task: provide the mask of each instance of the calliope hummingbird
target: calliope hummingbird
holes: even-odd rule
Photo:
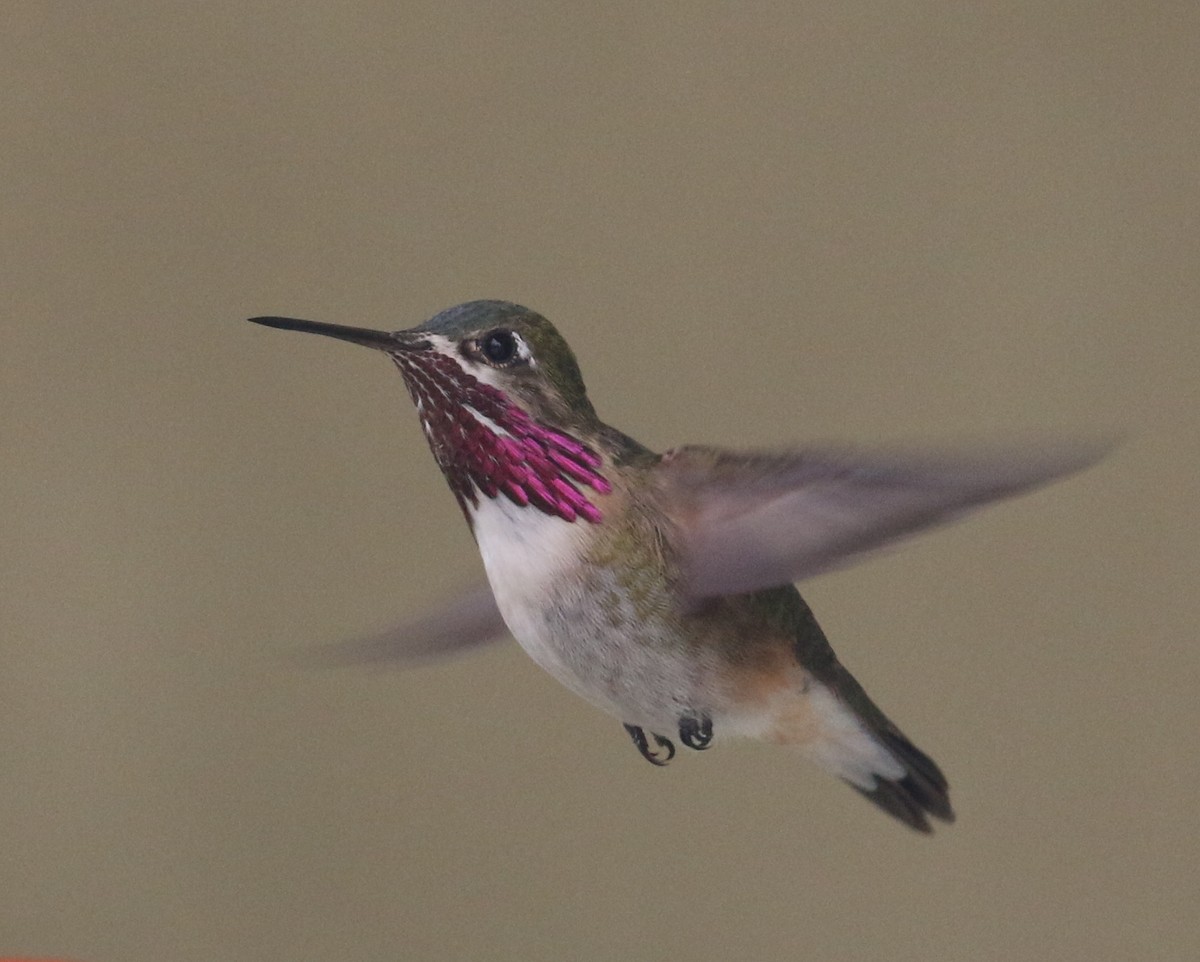
[[[354,644],[346,653],[359,659],[416,661],[483,644],[511,633],[532,659],[567,687],[620,720],[642,756],[659,766],[674,757],[676,741],[691,750],[707,749],[716,738],[752,737],[793,746],[911,828],[929,833],[931,819],[954,820],[944,773],[873,702],[837,658],[794,582],[848,563],[903,536],[1081,469],[1101,455],[1100,445],[1037,447],[976,455],[866,454],[845,450],[793,449],[747,452],[692,445],[657,453],[601,421],[588,398],[576,359],[565,340],[545,317],[514,303],[482,299],[447,309],[418,327],[391,333],[278,317],[251,318],[260,325],[326,335],[381,350],[399,367],[433,454],[477,542],[489,582],[427,617]]]

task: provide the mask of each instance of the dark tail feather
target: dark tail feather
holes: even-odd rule
[[[949,801],[947,780],[935,762],[915,746],[896,729],[875,732],[875,736],[905,768],[905,775],[898,779],[888,779],[877,776],[874,789],[866,789],[848,782],[857,791],[887,812],[917,831],[931,833],[930,816],[947,823],[953,823],[955,816]]]

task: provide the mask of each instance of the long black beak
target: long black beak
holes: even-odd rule
[[[387,352],[427,350],[431,343],[408,331],[386,332],[283,317],[264,316],[247,319],[251,322],[273,328],[325,335]]]

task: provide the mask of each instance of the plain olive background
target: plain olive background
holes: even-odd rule
[[[88,962],[333,959],[1155,960],[1200,958],[1197,486],[1200,422],[1200,5],[1175,3],[882,3],[30,2],[11,0],[0,11],[0,437],[0,951]],[[805,588],[844,662],[950,777],[960,822],[928,839],[912,834],[781,748],[727,743],[658,771],[640,760],[619,726],[554,684],[512,645],[414,672],[301,669],[284,653],[379,627],[479,576],[473,547],[390,364],[357,348],[245,324],[266,312],[395,329],[477,296],[521,300],[552,318],[574,345],[601,415],[655,447],[687,441],[749,446],[832,438],[869,444],[1121,432],[1125,443],[1095,470]]]

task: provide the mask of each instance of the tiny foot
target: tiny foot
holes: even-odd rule
[[[706,714],[698,718],[693,716],[684,716],[679,722],[679,737],[684,745],[695,750],[704,750],[710,747],[713,737],[712,719]]]
[[[668,739],[655,733],[650,733],[657,747],[665,751],[665,757],[650,748],[646,732],[639,726],[624,724],[625,729],[642,756],[653,765],[664,766],[674,757],[675,751],[674,744]]]

